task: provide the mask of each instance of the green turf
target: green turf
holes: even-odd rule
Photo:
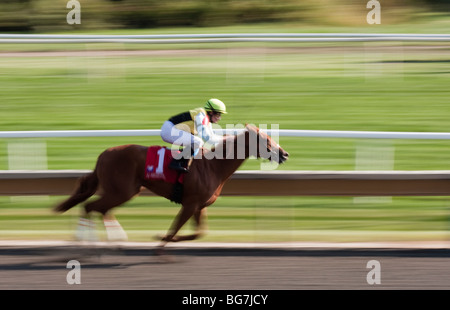
[[[251,242],[274,241],[384,241],[415,240],[445,240],[448,236],[449,201],[440,197],[426,198],[401,197],[385,201],[354,202],[353,198],[317,197],[260,198],[254,197],[221,197],[208,211],[208,233],[203,241],[244,241]],[[56,217],[49,208],[64,197],[30,199],[16,198],[12,201],[7,198],[1,198],[0,221],[1,239],[72,239],[79,211],[75,209]],[[133,241],[151,241],[154,236],[166,232],[178,210],[178,206],[161,198],[149,197],[139,197],[127,203],[116,211],[116,216]],[[95,219],[100,233],[100,237],[104,239],[104,231],[100,218]],[[190,231],[192,226],[188,225],[182,231]]]
[[[249,123],[270,127],[275,123],[281,129],[351,130],[447,132],[450,113],[448,80],[450,76],[449,45],[440,44],[432,50],[421,44],[382,43],[353,43],[340,46],[332,44],[255,44],[228,44],[209,46],[152,46],[153,53],[134,56],[90,54],[90,50],[144,50],[143,45],[90,44],[59,46],[37,45],[34,50],[79,50],[82,54],[27,56],[10,55],[0,57],[1,130],[146,129],[158,129],[172,114],[199,106],[210,97],[220,98],[226,103],[229,113],[222,118],[221,126]],[[204,240],[314,240],[443,239],[448,228],[448,204],[446,198],[403,197],[387,202],[368,203],[354,202],[352,198],[288,198],[222,197],[210,210],[210,235]],[[375,160],[386,155],[379,151],[387,144],[394,156],[393,170],[449,170],[450,145],[447,141],[393,140],[385,141],[350,139],[280,137],[279,142],[292,156],[279,170],[355,170],[355,151],[362,145],[375,159],[362,169],[379,169]],[[48,209],[56,198],[36,202],[12,200],[7,197],[0,200],[0,238],[68,237],[76,222],[78,211],[56,218]],[[157,137],[116,138],[48,138],[39,140],[45,142],[49,169],[92,169],[99,152],[113,145],[135,143],[148,145],[164,143]],[[160,198],[141,198],[118,210],[119,218],[134,240],[148,240],[155,231],[165,232],[179,208]],[[8,169],[8,143],[23,142],[26,146],[31,140],[0,139],[0,169]],[[439,33],[445,21],[428,23],[423,29]],[[219,32],[252,32],[254,28],[216,28]],[[261,161],[249,160],[241,169],[261,169]],[[30,46],[0,46],[9,51],[30,50]],[[395,29],[417,31],[418,25]],[[185,29],[172,29],[165,32],[179,33],[189,31]],[[307,28],[311,32],[327,29]],[[157,52],[167,48],[173,52]],[[391,29],[383,28],[385,32],[396,32]],[[180,47],[189,49],[178,53]],[[216,29],[202,29],[211,33]],[[287,27],[285,32],[296,31]]]

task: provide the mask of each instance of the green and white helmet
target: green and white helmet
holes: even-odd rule
[[[226,107],[224,103],[221,100],[213,98],[207,101],[204,107],[205,110],[208,111],[216,112],[226,114]]]

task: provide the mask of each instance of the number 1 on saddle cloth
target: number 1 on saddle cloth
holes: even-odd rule
[[[145,178],[148,180],[162,180],[169,183],[174,184],[174,188],[172,197],[170,200],[177,203],[181,203],[183,188],[182,184],[183,184],[185,173],[172,169],[170,165],[174,159],[172,155],[173,151],[165,147],[159,146],[152,146],[148,148],[145,169]]]

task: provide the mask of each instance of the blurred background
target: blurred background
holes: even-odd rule
[[[202,106],[207,99],[215,97],[225,102],[229,112],[219,124],[224,128],[229,124],[276,124],[282,129],[450,132],[448,124],[449,115],[450,45],[446,42],[394,42],[310,43],[217,43],[195,44],[63,43],[0,43],[0,131],[120,129],[159,129],[162,123],[175,113]],[[81,0],[81,24],[68,25],[66,17],[69,12],[66,0],[2,0],[0,4],[0,33],[58,34],[188,34],[211,33],[427,33],[449,34],[450,26],[450,4],[445,0],[381,1],[381,25],[367,24],[367,1],[298,0],[245,0],[241,1],[197,0],[152,1],[136,0]],[[382,199],[354,199],[350,197],[221,197],[209,210],[209,232],[204,241],[344,241],[417,240],[446,240],[449,225],[450,205],[447,197],[402,197]],[[280,143],[290,154],[290,160],[278,170],[450,170],[450,144],[444,140],[381,140],[280,137]],[[0,170],[41,169],[92,169],[100,152],[113,145],[136,143],[146,145],[164,144],[158,137],[0,139]],[[51,213],[51,206],[64,197],[0,197],[0,239],[70,239],[80,210],[59,217]],[[139,197],[117,211],[118,218],[132,240],[149,241],[154,234],[166,231],[179,208],[159,197]],[[260,161],[248,160],[241,169],[261,170]]]
[[[305,23],[327,25],[343,25],[360,26],[366,23],[365,17],[368,11],[366,5],[368,1],[354,0],[345,0],[337,2],[330,0],[276,0],[272,1],[264,0],[179,0],[167,1],[145,0],[93,0],[85,1],[81,0],[83,29],[125,29],[171,27],[200,27],[223,26],[257,23],[301,22]],[[45,31],[70,29],[66,22],[67,11],[66,6],[69,0],[3,0],[0,4],[0,31]],[[383,23],[400,23],[419,18],[424,14],[432,12],[445,15],[449,8],[448,0],[391,0],[381,2],[383,10]]]

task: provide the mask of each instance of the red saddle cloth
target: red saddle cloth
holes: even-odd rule
[[[150,180],[162,180],[166,182],[174,184],[178,181],[179,183],[183,183],[184,179],[184,173],[180,173],[168,167],[173,158],[172,154],[172,150],[165,147],[159,146],[152,146],[148,148],[145,167],[145,179]]]

